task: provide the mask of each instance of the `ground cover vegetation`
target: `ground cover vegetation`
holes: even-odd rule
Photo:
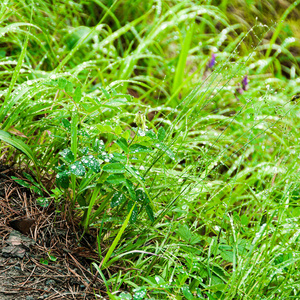
[[[1,23],[0,76],[1,84],[0,131],[2,164],[11,164],[25,172],[14,177],[15,181],[31,190],[40,207],[55,207],[56,213],[77,224],[81,236],[90,235],[96,238],[95,246],[98,256],[91,261],[90,271],[103,280],[105,293],[94,292],[95,298],[132,299],[300,299],[299,199],[300,195],[299,178],[300,139],[298,94],[300,90],[300,70],[299,1],[229,1],[139,1],[64,1],[44,1],[6,0],[1,2],[0,19]]]

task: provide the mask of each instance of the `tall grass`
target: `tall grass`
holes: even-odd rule
[[[282,23],[266,22],[265,9],[279,4],[274,1],[256,2],[247,10],[244,2],[184,1],[98,1],[88,2],[58,1],[46,2],[9,1],[2,3],[0,13],[1,31],[0,72],[2,105],[0,111],[2,150],[2,158],[27,166],[37,177],[53,179],[47,186],[49,195],[56,186],[56,203],[60,208],[71,207],[70,215],[81,218],[83,232],[97,228],[99,261],[92,264],[104,281],[110,299],[230,299],[298,299],[300,294],[299,279],[299,181],[297,161],[299,157],[299,129],[297,125],[299,114],[297,99],[290,101],[293,95],[299,93],[299,38],[293,31],[294,18],[299,14],[299,0],[282,9],[282,15],[272,9],[266,14]],[[23,152],[7,147],[8,143]]]

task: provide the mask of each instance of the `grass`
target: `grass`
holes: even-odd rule
[[[29,183],[43,191],[38,201],[45,205],[54,199],[59,211],[71,206],[68,216],[80,221],[83,231],[97,230],[99,259],[90,266],[103,279],[110,299],[300,299],[299,264],[299,174],[298,169],[300,131],[298,125],[299,111],[297,99],[290,101],[299,91],[299,39],[298,32],[299,2],[255,1],[132,1],[37,1],[21,1],[2,2],[0,14],[1,30],[0,72],[2,105],[0,111],[2,161],[11,161],[27,169],[38,180]]]

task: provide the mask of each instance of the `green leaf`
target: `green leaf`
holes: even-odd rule
[[[41,196],[43,196],[43,191],[39,184],[36,182],[30,174],[23,172],[24,176],[34,185],[32,185],[26,181],[23,180],[13,176],[10,177],[16,182],[22,186],[30,189],[34,192]]]
[[[108,176],[106,180],[108,183],[115,184],[119,184],[124,183],[126,179],[123,174],[112,174]]]
[[[101,190],[102,185],[101,184],[97,184],[93,191],[92,196],[89,200],[88,209],[85,216],[83,221],[84,227],[84,228],[85,233],[88,229],[89,224],[90,226],[90,218],[92,211],[92,210]]]
[[[55,168],[58,173],[61,172],[66,171],[66,164],[65,163],[60,161],[61,164],[55,167]]]
[[[146,131],[146,136],[152,138],[150,139],[155,140],[156,139],[156,135],[154,131],[153,130],[153,129]]]
[[[81,161],[86,167],[91,169],[92,170],[96,173],[99,173],[101,169],[100,164],[96,158],[92,155],[88,155],[90,156],[83,156],[81,160]]]
[[[58,83],[57,80],[55,80],[51,79],[51,80],[43,82],[42,85],[45,85],[54,87],[58,87]]]
[[[88,36],[91,32],[92,30],[88,27],[84,26],[81,26],[77,27],[66,37],[65,42],[68,48],[68,50],[72,50],[78,43],[83,42]]]
[[[176,160],[176,158],[174,154],[171,149],[164,144],[160,142],[156,142],[158,143],[155,143],[155,147],[163,151],[167,156],[173,160]]]
[[[68,93],[72,93],[73,91],[73,84],[71,82],[67,81],[65,88],[65,92]]]
[[[70,121],[64,118],[62,120],[63,126],[67,129],[68,129],[69,132],[71,129],[71,125]]]
[[[241,217],[241,221],[242,225],[247,226],[249,223],[249,219],[246,215],[242,215]]]
[[[216,298],[211,294],[207,292],[206,291],[206,295],[207,295],[209,300],[218,300],[218,298]],[[215,278],[215,276],[212,276],[212,278]]]
[[[69,171],[73,174],[77,176],[84,176],[86,172],[85,168],[84,167],[84,166],[81,161],[76,161],[75,163],[69,166]]]
[[[127,100],[125,97],[123,98],[116,98],[112,100],[105,103],[106,104],[102,106],[109,107],[117,107],[121,105],[126,105],[128,101]]]
[[[64,159],[66,162],[71,163],[73,162],[75,158],[73,152],[69,149],[65,149],[60,152],[59,153]]]
[[[77,157],[78,145],[78,128],[79,118],[77,109],[72,111],[71,126],[71,151],[72,151],[74,155],[74,159],[78,158]],[[73,182],[72,183],[73,185]]]
[[[125,130],[127,131],[123,132],[122,137],[126,139],[127,141],[129,139],[130,135],[130,130]]]
[[[163,127],[159,127],[158,132],[158,138],[161,142],[165,139],[166,133],[164,128]]]
[[[42,207],[48,207],[50,203],[50,202],[49,198],[44,197],[40,197],[36,199],[37,204]]]
[[[140,172],[133,167],[127,166],[126,167],[127,172],[133,176],[139,181],[141,182],[145,180],[139,173]]]
[[[183,288],[182,286],[182,290],[183,294],[187,300],[194,300],[197,298],[194,298],[193,294],[190,292],[192,291],[190,291],[188,286],[184,286]]]
[[[57,258],[49,253],[48,252],[48,256],[50,260],[54,262],[57,261]]]
[[[98,139],[96,139],[93,145],[93,150],[98,153],[100,153],[104,150],[105,146],[103,141]]]
[[[30,189],[31,186],[28,182],[18,178],[14,176],[11,176],[12,179],[20,185],[26,188]]]
[[[127,216],[122,226],[113,242],[108,251],[106,255],[103,260],[102,264],[102,268],[101,269],[105,268],[106,266],[106,263],[112,254],[118,243],[125,229],[126,228],[130,218],[131,218],[132,213],[136,205],[134,204]],[[107,263],[108,267],[109,265],[109,263]]]
[[[130,219],[130,223],[132,224],[136,222],[138,214],[138,208],[135,202],[133,201],[129,201],[128,204],[128,212],[131,211],[132,211],[132,213]],[[132,209],[133,207],[133,211]]]
[[[126,153],[128,153],[128,144],[125,138],[122,137],[116,141],[116,144]]]
[[[106,98],[106,99],[110,99],[110,95],[107,90],[102,87],[99,89],[101,89]]]
[[[49,262],[47,261],[49,260],[43,259],[41,257],[40,262],[41,264],[48,265]]]
[[[189,240],[192,236],[192,232],[191,234],[190,230],[187,225],[183,225],[179,224],[178,227],[178,228],[177,232],[180,237],[186,241],[190,241]]]
[[[119,135],[122,133],[122,127],[120,126],[116,126],[115,128],[115,132],[118,136]]]
[[[17,80],[19,76],[20,71],[23,64],[24,59],[26,54],[28,43],[29,38],[29,34],[27,32],[27,35],[24,44],[21,48],[22,50],[18,60],[18,62],[14,69],[14,72],[11,79],[9,80],[10,82],[10,84],[7,92],[5,98],[4,103],[2,103],[0,110],[0,115],[10,99],[11,93]],[[5,30],[4,33],[3,35],[3,29],[7,28],[8,26],[5,27],[0,29],[2,36],[5,34]],[[0,121],[2,122],[2,117]]]
[[[272,49],[274,49],[274,46],[273,46],[281,32],[283,25],[288,23],[284,22],[285,20],[288,16],[300,3],[300,1],[298,0],[299,1],[295,1],[290,5],[288,7],[284,12],[281,17],[280,20],[278,20],[275,32],[273,34],[271,39],[269,43],[268,42],[269,47],[267,50],[265,55],[266,59],[270,56]]]
[[[113,208],[121,204],[122,203],[126,200],[126,196],[120,192],[116,192],[113,196],[111,202],[111,208]]]
[[[147,293],[147,292],[146,288],[136,288],[132,291],[134,292],[133,296],[133,300],[143,300],[145,297]]]
[[[164,279],[160,276],[159,275],[155,275],[155,278],[153,278],[155,282],[158,286],[161,285],[165,285],[166,283]]]
[[[232,263],[234,260],[234,255],[232,247],[227,245],[221,245],[219,246],[220,254],[220,255],[224,260]]]
[[[123,173],[125,172],[125,168],[123,164],[117,163],[112,163],[104,165],[102,169],[104,170],[102,171],[105,171],[109,173]]]
[[[141,153],[147,153],[152,151],[151,149],[145,146],[138,144],[134,144],[129,147],[129,152],[130,154]]]
[[[124,155],[120,153],[115,152],[114,154],[113,152],[113,159],[114,161],[118,161],[121,162],[126,163],[127,159],[128,158]]]
[[[136,194],[134,190],[134,186],[133,184],[130,180],[126,179],[125,184],[126,187],[130,195],[133,200],[136,200]]]
[[[23,172],[24,178],[25,176],[27,180],[28,179],[31,183],[36,184],[37,184],[36,180],[29,174],[25,172]]]
[[[132,296],[127,292],[122,292],[119,296],[118,295],[119,299],[126,300],[132,300]]]
[[[136,191],[136,200],[140,202],[141,202],[141,204],[145,205],[149,203],[150,202],[147,195],[146,196],[146,192],[145,194],[144,191],[140,189],[139,189],[137,190]]]
[[[43,196],[43,192],[42,189],[38,188],[40,187],[35,186],[31,186],[31,190],[33,191],[40,196]]]
[[[67,81],[64,77],[61,77],[57,79],[58,87],[58,88],[62,90],[66,87]]]
[[[113,133],[114,131],[112,127],[113,126],[108,125],[96,124],[96,126],[99,131],[99,132],[104,133]]]
[[[73,98],[76,103],[77,103],[81,100],[82,94],[80,86],[77,86],[75,90]]]
[[[200,237],[196,235],[191,232],[187,225],[185,225],[179,224],[178,227],[177,234],[184,240],[188,243],[192,245],[200,242],[201,240],[201,238]]]
[[[69,178],[68,171],[62,171],[64,172],[59,172],[56,176],[56,182],[58,186],[63,188],[66,189],[69,187]]]
[[[84,147],[79,149],[78,150],[81,155],[88,155],[89,151],[89,147]]]
[[[39,175],[39,172],[37,160],[30,148],[21,140],[17,138],[12,136],[8,133],[2,130],[0,130],[0,140],[1,140],[9,144],[23,152],[27,157],[33,161],[37,170],[37,171]]]
[[[172,94],[177,93],[179,92],[179,88],[180,88],[184,80],[186,63],[191,44],[193,37],[194,28],[195,24],[195,20],[191,20],[191,25],[187,29],[186,35],[182,43],[178,62],[176,68],[172,89]],[[174,107],[176,103],[172,102],[171,103]]]
[[[147,214],[151,222],[154,222],[155,220],[153,211],[150,205],[146,205],[145,208]]]

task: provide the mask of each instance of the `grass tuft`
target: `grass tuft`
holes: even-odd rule
[[[44,206],[54,201],[58,211],[77,222],[83,233],[95,234],[99,259],[91,265],[104,282],[106,293],[111,299],[294,299],[300,298],[299,267],[299,216],[299,128],[299,37],[297,23],[299,19],[299,0],[290,4],[280,1],[149,1],[45,1],[12,1],[1,3],[0,97],[1,147],[2,162],[26,165],[42,181],[38,183],[31,177],[32,191],[47,190]]]

